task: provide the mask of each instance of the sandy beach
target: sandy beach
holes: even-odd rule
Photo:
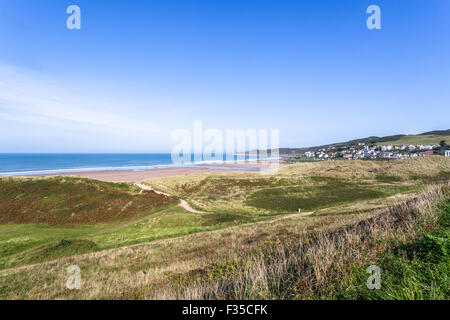
[[[149,178],[158,177],[167,177],[194,174],[196,174],[230,172],[241,172],[246,171],[253,172],[270,167],[270,161],[255,161],[219,164],[201,165],[194,167],[182,167],[160,168],[138,171],[125,170],[109,171],[95,171],[87,172],[67,173],[57,174],[60,175],[67,175],[78,176],[110,182],[131,182],[135,183]],[[50,175],[44,175],[47,176],[54,176],[54,174]],[[283,166],[281,162],[279,166]]]
[[[221,172],[222,170],[204,168],[192,167],[193,168],[185,167],[181,167],[179,168],[161,168],[148,170],[138,171],[103,171],[83,172],[75,173],[59,174],[62,175],[66,175],[79,176],[103,181],[114,182],[139,182],[148,178],[159,177],[166,177],[183,175],[190,174],[197,174],[215,172]]]

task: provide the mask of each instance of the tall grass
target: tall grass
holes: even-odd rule
[[[383,264],[380,256],[417,240],[426,232],[438,226],[439,212],[436,208],[449,198],[449,185],[430,187],[415,199],[401,203],[393,207],[380,211],[374,216],[351,226],[328,232],[319,232],[281,240],[267,245],[262,248],[243,257],[240,263],[233,263],[231,268],[220,268],[225,271],[218,276],[209,271],[191,279],[189,284],[182,285],[175,283],[163,292],[155,292],[155,298],[188,299],[312,299],[349,298],[348,292],[353,292],[352,298],[400,298],[394,294],[388,292],[393,288],[385,286],[381,289],[382,294],[375,296],[363,293],[367,291],[365,280],[369,275],[361,277],[366,267],[372,264]],[[399,296],[405,298],[425,297],[413,292],[411,296]],[[389,276],[389,270],[385,270],[384,275]],[[432,284],[429,290],[435,290]]]

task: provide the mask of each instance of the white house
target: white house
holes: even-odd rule
[[[392,153],[388,152],[380,152],[379,157],[382,158],[392,158]]]
[[[424,150],[431,150],[434,148],[430,145],[420,145],[418,146],[421,151]]]
[[[443,156],[448,157],[450,157],[450,150],[446,150],[443,152]]]

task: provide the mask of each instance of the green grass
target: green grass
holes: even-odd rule
[[[448,143],[450,143],[450,135],[407,135],[397,140],[382,142],[378,142],[377,145],[407,145],[411,144],[418,145],[416,144],[432,145],[439,144],[440,141],[444,140]]]
[[[326,232],[318,230],[305,234],[290,234],[275,239],[266,234],[264,244],[252,252],[248,252],[239,259],[231,259],[212,263],[199,270],[194,270],[186,277],[174,276],[169,297],[200,299],[390,299],[435,299],[448,300],[450,296],[448,276],[450,269],[450,202],[448,186],[440,186],[428,190],[415,199],[379,212],[368,219]],[[366,284],[369,276],[365,271],[369,265],[377,265],[381,270],[381,289],[369,289]],[[184,285],[179,288],[180,278]]]
[[[36,256],[33,252],[38,251],[50,245],[55,245],[62,240],[71,240],[84,237],[91,233],[104,229],[106,225],[95,225],[66,227],[41,224],[0,224],[0,269],[27,263],[29,254]],[[42,256],[41,262],[47,260],[47,257]],[[33,258],[34,263],[40,259]]]
[[[130,245],[205,231],[211,231],[235,225],[265,220],[264,218],[240,216],[240,215],[215,213],[199,214],[188,212],[179,207],[173,207],[166,210],[161,214],[157,214],[137,223],[112,223],[95,225],[71,226],[51,226],[43,224],[14,224],[0,225],[0,269],[9,268],[32,263],[42,262],[58,258]],[[68,245],[60,245],[64,242]]]
[[[268,210],[287,212],[292,212],[300,208],[303,210],[310,211],[346,203],[355,202],[363,200],[367,200],[384,198],[399,193],[406,192],[410,192],[418,189],[413,186],[393,186],[361,185],[349,183],[349,182],[333,180],[321,185],[298,187],[288,187],[280,189],[272,189],[259,191],[252,194],[250,198],[246,203],[251,206]]]
[[[357,279],[356,275],[362,271],[365,277],[351,284],[357,286],[365,285],[367,277],[364,271],[368,264],[381,265],[381,252],[387,252],[386,248],[394,250],[410,243],[410,239],[417,239],[418,243],[423,233],[427,232],[436,237],[442,236],[433,232],[435,224],[416,223],[424,213],[428,203],[433,205],[440,195],[435,192],[436,196],[422,198],[407,207],[406,211],[363,211],[349,207],[338,215],[329,210],[323,210],[319,214],[305,217],[294,216],[289,219],[278,217],[270,221],[239,226],[243,223],[257,221],[260,217],[252,218],[244,215],[216,213],[196,214],[187,213],[177,207],[138,223],[121,228],[111,225],[93,235],[72,240],[65,238],[26,254],[27,261],[32,262],[37,252],[40,256],[37,260],[59,258],[78,250],[82,252],[98,251],[102,248],[120,248],[57,260],[51,263],[4,271],[0,280],[0,298],[15,299],[25,298],[38,299],[150,299],[173,298],[171,289],[176,287],[175,293],[206,281],[201,290],[217,290],[208,281],[226,281],[227,287],[238,285],[235,296],[227,292],[217,294],[215,298],[332,298],[349,290],[350,285],[344,279]],[[79,265],[82,271],[83,289],[76,292],[68,291],[64,285],[67,278],[66,267],[71,264]],[[124,247],[123,243],[132,243],[137,240],[149,243]],[[416,236],[413,227],[423,226],[421,233]],[[193,294],[201,299],[201,292],[194,288]],[[322,291],[311,292],[315,286],[320,287]],[[391,239],[406,240],[391,243]],[[431,242],[424,247],[435,247]],[[233,228],[217,230],[228,226]]]
[[[259,221],[263,220],[263,218],[253,217],[247,217],[239,215],[214,213],[199,214],[195,213],[187,212],[183,209],[178,207],[172,209],[168,212],[164,214],[133,225],[110,232],[87,238],[101,244],[101,248],[106,248],[151,241],[168,238],[205,231],[216,230],[235,225]]]
[[[77,239],[69,240],[63,239],[59,241],[54,243],[52,242],[36,248],[36,249],[31,251],[21,259],[21,264],[32,264],[64,257],[91,252],[96,250],[97,244],[94,242],[86,240]]]
[[[174,207],[177,199],[158,195],[153,192],[139,193],[140,189],[133,184],[121,183],[116,184],[74,177],[56,177],[52,178],[15,179],[15,178],[0,179],[0,223],[0,269],[15,267],[80,254],[199,232],[215,230],[225,227],[264,220],[260,218],[220,212],[201,214],[190,213],[179,207]]]
[[[364,267],[356,267],[350,275],[348,283],[346,289],[336,293],[334,297],[340,299],[389,299],[408,300],[439,299],[446,300],[450,298],[450,285],[449,281],[450,269],[450,201],[448,200],[437,209],[440,213],[437,227],[427,231],[415,241],[392,249],[385,252],[380,252],[376,263],[382,270],[381,289],[368,290],[366,286],[361,285],[368,276],[364,271]]]
[[[199,214],[188,212],[177,206],[176,198],[167,202],[152,192],[142,192],[132,184],[105,183],[93,180],[71,177],[23,179],[0,179],[0,269],[12,268],[67,257],[77,260],[76,255],[148,242],[160,249],[150,253],[153,265],[164,265],[160,257],[166,249],[165,239],[199,235],[203,243],[178,243],[177,256],[170,256],[169,261],[177,261],[182,266],[193,258],[192,266],[202,259],[208,260],[206,255],[222,245],[222,240],[209,241],[210,231],[246,224],[238,234],[234,227],[223,231],[223,239],[234,239],[229,243],[243,243],[243,249],[264,242],[311,230],[321,230],[333,222],[351,223],[368,215],[376,208],[382,208],[401,200],[410,199],[425,186],[448,178],[450,171],[449,160],[440,156],[402,161],[380,162],[371,161],[303,163],[282,168],[277,175],[268,177],[253,173],[224,173],[152,179],[147,182],[158,189],[184,198],[205,213]],[[299,207],[306,211],[317,211],[317,216],[303,217],[299,220],[282,220],[289,214],[295,213]],[[386,263],[386,268],[395,270],[394,266],[389,266],[398,253],[394,252],[379,258],[380,263]],[[426,243],[439,242],[442,236],[431,232]],[[217,260],[215,273],[226,273],[228,263],[223,268]],[[273,220],[271,228],[253,222]],[[184,260],[178,261],[178,256],[186,253]],[[117,265],[118,272],[126,269]],[[136,260],[128,263],[139,265]],[[363,269],[354,271],[356,276]],[[356,296],[362,293],[352,292]]]

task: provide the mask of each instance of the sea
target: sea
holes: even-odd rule
[[[252,170],[260,170],[256,168],[234,168],[226,166],[227,160],[231,157],[224,157],[224,162],[212,161],[195,161],[193,156],[190,162],[180,163],[173,163],[171,153],[131,154],[116,154],[112,153],[98,154],[84,154],[80,153],[74,154],[58,154],[54,153],[50,154],[38,153],[40,154],[26,153],[0,153],[0,176],[10,176],[33,175],[86,172],[97,171],[114,171],[125,170],[138,171],[162,168],[179,167],[194,167],[199,166],[221,170],[233,169]],[[258,158],[247,155],[233,155],[232,162],[237,162],[260,159],[268,159],[262,157]],[[213,166],[220,163],[222,166]]]

